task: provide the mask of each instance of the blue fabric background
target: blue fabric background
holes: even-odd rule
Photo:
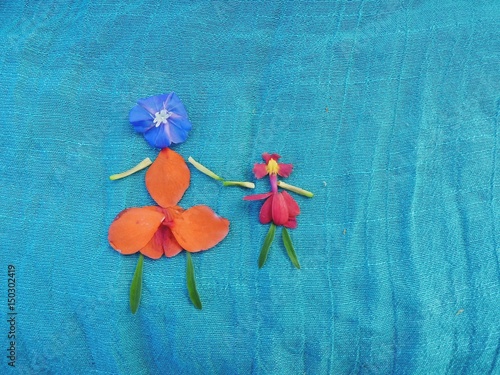
[[[0,3],[0,101],[1,105],[0,244],[2,323],[0,327],[1,373],[7,373],[7,264],[17,267],[17,373],[24,374],[496,374],[500,372],[499,230],[500,6],[499,1],[415,0],[363,1],[160,1],[148,0],[28,1],[14,0]],[[187,142],[173,148],[186,158],[190,155],[229,179],[252,180],[251,168],[263,152],[277,152],[296,167],[288,182],[315,192],[315,198],[296,197],[302,209],[298,228],[291,233],[303,269],[293,269],[279,240],[275,242],[265,268],[257,270],[257,258],[267,227],[258,224],[259,203],[241,200],[248,190],[224,187],[193,169],[192,184],[180,205],[208,204],[232,222],[230,234],[218,247],[193,257],[204,310],[198,312],[189,302],[185,286],[185,256],[145,262],[143,300],[137,316],[128,311],[128,290],[138,257],[118,255],[107,243],[107,228],[119,210],[152,203],[143,184],[144,172],[113,183],[107,177],[157,154],[128,124],[128,112],[138,98],[174,90],[184,100],[194,127]],[[266,180],[258,182],[255,194],[270,188]]]

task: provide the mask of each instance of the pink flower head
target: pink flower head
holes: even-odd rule
[[[256,163],[254,166],[253,171],[257,179],[263,178],[265,176],[269,174],[270,176],[274,175],[278,175],[282,177],[288,177],[292,171],[294,165],[290,164],[277,163],[280,158],[280,155],[276,154],[263,153],[262,157],[265,163]]]
[[[266,199],[260,211],[259,219],[262,224],[267,224],[271,222],[278,226],[284,226],[293,229],[297,227],[296,215],[297,217],[300,213],[300,209],[297,203],[290,194],[285,191],[281,192],[272,192],[261,194],[252,195],[244,197],[244,200],[259,200]]]
[[[259,179],[267,175],[269,175],[272,192],[277,192],[277,176],[288,177],[292,171],[294,165],[290,164],[277,163],[279,158],[280,160],[280,155],[276,154],[263,153],[262,157],[265,163],[256,163],[254,166],[253,171],[257,179]]]

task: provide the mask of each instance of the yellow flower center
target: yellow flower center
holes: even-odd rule
[[[277,174],[279,170],[279,166],[276,160],[272,159],[270,159],[266,167],[267,172],[271,175],[272,174]]]

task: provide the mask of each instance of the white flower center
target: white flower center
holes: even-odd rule
[[[153,121],[156,127],[160,126],[162,124],[167,124],[167,119],[172,116],[172,112],[167,111],[166,109],[162,109],[161,111],[155,113],[155,117]]]

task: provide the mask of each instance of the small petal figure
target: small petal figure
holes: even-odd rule
[[[129,120],[133,126],[135,131],[139,133],[143,133],[146,140],[152,147],[161,148],[169,147],[172,143],[176,144],[184,142],[188,138],[188,133],[192,126],[185,108],[179,97],[173,92],[169,93],[163,94],[138,100],[137,105],[130,110]]]
[[[244,200],[265,200],[260,212],[259,219],[262,224],[267,224],[271,222],[278,226],[284,226],[292,229],[297,227],[296,216],[300,215],[300,209],[297,203],[289,193],[285,192],[278,192],[278,181],[277,176],[288,177],[291,173],[294,165],[290,164],[277,163],[281,155],[265,153],[261,156],[266,163],[255,163],[253,170],[255,177],[259,179],[269,175],[271,187],[271,192],[262,194],[251,195],[244,197]]]
[[[292,263],[296,268],[301,268],[287,228],[293,229],[297,227],[297,222],[296,217],[300,214],[300,210],[299,206],[292,196],[286,191],[278,191],[278,187],[284,188],[312,198],[313,194],[302,189],[278,181],[278,176],[287,177],[291,174],[294,165],[290,164],[277,163],[281,155],[265,153],[261,156],[266,163],[255,163],[253,170],[255,177],[259,179],[269,175],[271,191],[267,193],[258,194],[246,196],[242,199],[250,201],[257,200],[265,200],[261,208],[259,218],[260,223],[265,224],[270,224],[268,233],[264,241],[259,258],[259,268],[263,267],[267,259],[270,247],[274,239],[275,231],[277,226],[283,226],[282,231],[282,239],[288,255]]]

